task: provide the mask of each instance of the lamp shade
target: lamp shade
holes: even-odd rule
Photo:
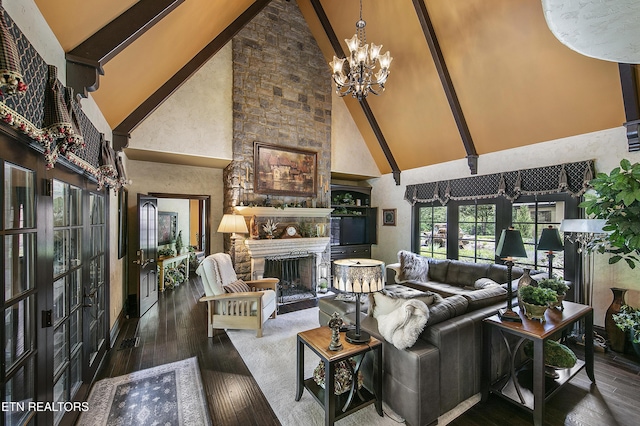
[[[561,221],[560,230],[562,232],[581,233],[596,234],[600,234],[604,233],[603,228],[606,223],[606,219],[565,219]]]
[[[551,251],[561,251],[564,249],[564,245],[559,233],[558,229],[551,226],[547,228],[543,229],[538,243],[538,250]]]
[[[496,255],[501,258],[522,257],[527,257],[527,255],[520,232],[520,231],[511,227],[502,231],[496,250]]]
[[[240,215],[230,214],[224,214],[220,224],[218,228],[217,232],[222,233],[248,233],[248,230],[244,216]]]
[[[382,261],[370,259],[342,259],[334,261],[334,288],[343,291],[353,293],[367,293],[379,291],[384,288],[385,280],[385,265]]]

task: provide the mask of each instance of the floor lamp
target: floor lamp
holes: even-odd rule
[[[244,216],[240,215],[230,214],[224,214],[219,226],[217,232],[222,233],[231,233],[231,253],[232,263],[235,269],[235,240],[238,238],[237,233],[248,233],[248,230]]]
[[[603,229],[607,220],[599,219],[565,219],[561,222],[560,231],[565,233],[567,240],[571,242],[579,244],[578,251],[581,255],[582,265],[580,277],[580,285],[575,286],[576,290],[575,299],[576,302],[592,306],[593,292],[593,287],[594,265],[592,257],[592,251],[595,245],[606,233]],[[606,348],[606,340],[594,332],[594,345]],[[584,334],[581,329],[580,336]]]

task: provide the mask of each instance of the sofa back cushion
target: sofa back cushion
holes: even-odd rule
[[[427,327],[434,324],[439,323],[451,318],[464,314],[467,310],[468,306],[468,302],[466,298],[460,295],[455,295],[443,299],[429,306],[429,318],[427,323]]]
[[[507,282],[507,266],[500,264],[490,264],[489,268],[486,276],[494,281],[498,283],[503,284]],[[519,279],[523,273],[523,269],[519,267],[512,267],[512,280]]]
[[[473,287],[475,282],[480,278],[487,277],[490,264],[464,262],[456,260],[451,260],[448,269],[445,282],[449,284],[464,287]]]
[[[449,266],[450,260],[446,259],[440,259],[428,258],[429,266],[428,277],[430,281],[442,282],[440,283],[446,282],[447,271]]]
[[[467,311],[472,311],[492,305],[502,301],[506,301],[507,294],[507,290],[500,286],[496,285],[482,289],[469,292],[462,295],[468,302],[468,307]]]

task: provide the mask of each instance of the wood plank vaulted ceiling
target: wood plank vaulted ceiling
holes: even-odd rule
[[[626,121],[618,65],[580,55],[560,43],[547,28],[540,0],[363,0],[363,17],[367,23],[367,40],[384,45],[383,51],[390,50],[394,58],[386,90],[381,96],[368,96],[367,102],[379,132],[372,130],[371,120],[356,100],[343,98],[382,173],[392,173],[392,167],[379,142],[382,134],[399,171],[465,158],[469,152],[469,142],[477,155],[620,126]],[[104,63],[98,89],[92,95],[113,129],[121,125],[193,58],[252,6],[256,7],[265,0],[184,0],[147,31]],[[133,6],[159,0],[34,0],[67,54]],[[335,52],[328,34],[333,31],[343,50],[347,50],[344,40],[354,34],[359,12],[359,0],[298,0],[296,1],[328,63]],[[425,20],[430,21],[450,79],[450,86],[443,83],[427,40]],[[447,93],[447,87],[452,88],[468,131],[466,141]],[[321,13],[327,18],[323,25]]]

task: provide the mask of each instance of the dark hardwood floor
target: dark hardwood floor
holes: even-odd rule
[[[133,318],[125,321],[123,328],[99,373],[98,379],[117,376],[195,356],[198,360],[212,421],[214,426],[253,425],[276,425],[280,424],[260,389],[224,331],[216,331],[214,338],[207,338],[205,305],[197,302],[203,291],[199,278],[193,276],[188,283],[162,293],[158,302],[141,318]],[[583,371],[577,376],[547,403],[545,417],[547,425],[628,426],[640,424],[640,364],[635,355],[626,355],[610,352],[596,353],[595,374],[598,386],[593,386]],[[476,405],[450,424],[459,426],[511,425],[532,425],[532,415],[495,396],[491,396],[486,403]],[[139,347],[119,349],[122,339],[140,337]],[[288,306],[281,309],[281,313],[313,305],[308,303],[302,306]],[[580,347],[574,349],[580,358]]]

